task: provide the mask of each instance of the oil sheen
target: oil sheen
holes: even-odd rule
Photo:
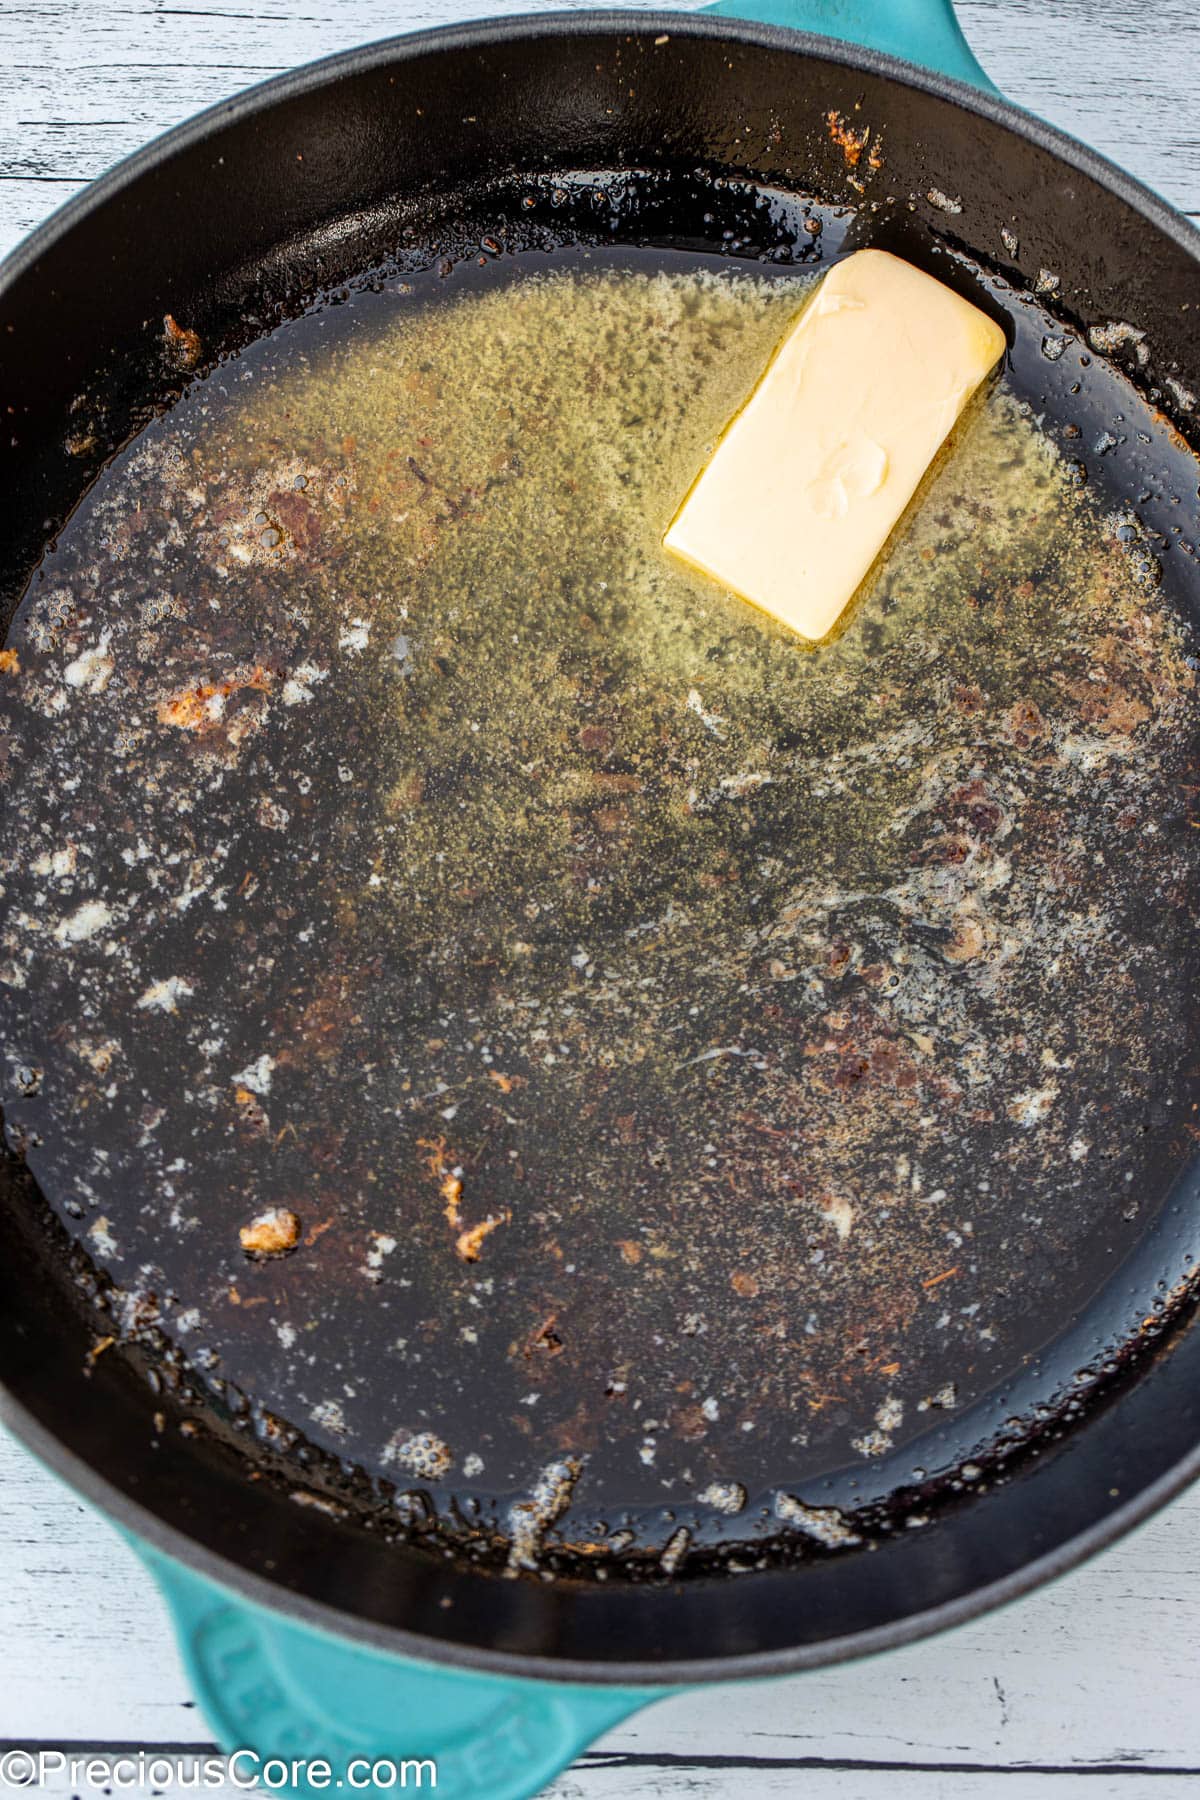
[[[453,293],[421,278],[291,325],[212,373],[110,465],[35,575],[0,675],[8,732],[2,966],[10,1128],[57,1213],[107,1279],[116,1333],[158,1344],[219,1405],[286,1454],[299,1443],[435,1509],[453,1492],[463,1530],[532,1494],[512,1555],[535,1561],[542,1527],[708,1504],[729,1518],[757,1495],[812,1498],[833,1470],[869,1472],[999,1383],[1109,1275],[1178,1165],[1195,985],[1194,661],[1172,605],[1002,380],[973,408],[834,641],[814,650],[663,554],[660,538],[681,497],[802,304],[806,279],[711,270],[680,256],[634,270],[594,257]],[[272,1208],[295,1215],[297,1242],[282,1255],[247,1256],[238,1233]]]

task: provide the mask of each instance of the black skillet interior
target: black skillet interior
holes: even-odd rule
[[[1187,319],[1200,287],[1191,235],[1161,207],[1036,127],[1025,132],[926,83],[902,82],[866,55],[852,63],[772,33],[646,17],[636,25],[594,18],[453,32],[368,53],[277,86],[274,104],[238,104],[147,155],[16,259],[0,307],[0,375],[9,426],[1,455],[12,518],[0,581],[11,605],[43,547],[108,454],[179,388],[179,374],[161,354],[161,316],[170,311],[221,351],[236,349],[315,295],[409,244],[442,244],[483,229],[728,251],[786,256],[791,234],[762,190],[814,196],[842,213],[848,243],[871,241],[946,271],[945,249],[972,256],[988,273],[998,305],[1019,311],[1041,271],[1044,304],[1079,328],[1131,321],[1144,338],[1117,337],[1118,352],[1165,415],[1144,455],[1132,447],[1121,479],[1157,492],[1171,426],[1186,426],[1188,392],[1200,386],[1200,349]],[[1108,1378],[1084,1425],[1056,1415],[1036,1453],[992,1470],[928,1532],[884,1533],[868,1553],[728,1579],[638,1589],[499,1581],[405,1552],[246,1483],[233,1453],[214,1439],[158,1448],[146,1426],[153,1403],[138,1371],[117,1357],[100,1359],[82,1382],[88,1335],[62,1305],[62,1274],[37,1224],[22,1171],[6,1167],[3,1377],[35,1442],[113,1508],[185,1555],[214,1555],[298,1605],[321,1604],[398,1646],[495,1659],[554,1658],[555,1671],[624,1676],[640,1661],[679,1678],[730,1659],[779,1668],[898,1638],[980,1602],[983,1589],[1017,1588],[1084,1539],[1106,1535],[1160,1483],[1181,1479],[1197,1440],[1196,1335],[1178,1322],[1157,1346],[1137,1327],[1187,1284],[1195,1226],[1192,1185],[1183,1180],[1130,1261],[1053,1347],[1057,1389],[1086,1367],[1080,1394]],[[1108,372],[1071,397],[1068,368],[1029,355],[1018,376],[1055,425],[1099,426],[1114,393]],[[1187,556],[1178,481],[1143,516],[1175,561]],[[887,152],[878,172],[848,157],[828,116],[869,123]],[[1120,1377],[1121,1346],[1138,1342],[1137,1375]],[[950,1467],[963,1451],[948,1436],[931,1451]],[[1048,1389],[1041,1367],[1023,1378],[1028,1400]],[[1020,1411],[1022,1396],[1012,1387],[993,1407]],[[1162,1177],[1184,1158],[1172,1143]],[[541,196],[522,219],[519,196]]]

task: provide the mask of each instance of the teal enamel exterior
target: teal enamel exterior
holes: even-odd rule
[[[718,0],[701,10],[711,14],[804,31],[895,56],[995,95],[998,91],[973,54],[957,20],[951,0]]]
[[[529,1800],[604,1732],[673,1689],[600,1687],[497,1676],[396,1657],[262,1608],[133,1538],[168,1604],[190,1681],[217,1739],[226,1750],[243,1749],[262,1759],[327,1760],[349,1790],[351,1765],[369,1793],[370,1764],[429,1759],[437,1764],[436,1793],[444,1800]],[[705,12],[801,30],[884,52],[995,93],[958,26],[950,0],[719,0]],[[300,1795],[320,1791],[302,1778],[286,1790]],[[416,1770],[408,1778],[409,1791],[418,1791]]]

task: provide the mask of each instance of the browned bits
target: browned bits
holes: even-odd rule
[[[617,1241],[617,1246],[625,1263],[635,1266],[641,1262],[643,1254],[642,1245],[633,1239],[622,1239]]]
[[[169,696],[158,704],[157,715],[160,722],[181,730],[194,731],[216,724],[222,716],[225,702],[231,694],[243,689],[265,692],[271,683],[269,673],[259,664],[252,669],[239,672],[218,682],[198,682]]]
[[[16,677],[20,672],[20,665],[18,653],[14,648],[6,648],[0,651],[0,673]]]
[[[455,1175],[449,1173],[443,1180],[440,1186],[440,1192],[445,1202],[445,1212],[448,1223],[456,1229],[461,1223],[460,1203],[462,1194],[462,1180]]]
[[[239,1229],[239,1237],[242,1248],[248,1254],[259,1257],[278,1256],[288,1253],[296,1247],[301,1235],[301,1221],[293,1211],[283,1208],[273,1208],[256,1217],[250,1224]]]
[[[561,1354],[564,1347],[562,1336],[555,1330],[557,1315],[552,1313],[531,1335],[524,1348],[524,1357],[529,1358],[536,1354],[555,1356]]]
[[[418,1147],[425,1151],[426,1168],[439,1182],[439,1192],[443,1200],[445,1217],[450,1228],[457,1233],[455,1241],[456,1254],[465,1262],[478,1261],[484,1240],[495,1230],[511,1221],[511,1211],[507,1209],[495,1215],[490,1214],[482,1221],[473,1226],[464,1228],[462,1208],[463,1184],[460,1174],[450,1164],[445,1138],[417,1139]]]
[[[450,1167],[444,1138],[432,1139],[420,1138],[417,1145],[426,1151],[426,1163],[430,1173],[439,1179],[439,1192],[444,1202],[444,1211],[447,1222],[453,1230],[458,1231],[463,1224],[460,1204],[463,1191],[463,1183],[456,1171]]]
[[[760,1290],[758,1278],[753,1272],[746,1270],[735,1270],[730,1278],[730,1283],[735,1292],[743,1298],[756,1298]]]
[[[847,168],[856,168],[871,136],[869,125],[857,131],[845,121],[841,113],[832,109],[824,115],[829,138],[841,149]],[[870,165],[876,167],[878,163]]]
[[[954,930],[944,947],[944,954],[950,962],[967,962],[977,957],[983,949],[986,941],[984,930],[978,918],[967,916],[956,923]]]
[[[490,1215],[480,1223],[460,1233],[456,1240],[455,1248],[458,1255],[463,1261],[474,1262],[478,1260],[485,1240],[494,1230],[510,1221],[511,1213],[507,1209],[499,1215]]]
[[[201,339],[196,331],[180,326],[169,312],[163,318],[163,339],[169,359],[181,370],[191,370],[198,364],[202,350]]]
[[[1149,706],[1125,685],[1115,681],[1107,670],[1098,668],[1090,671],[1085,679],[1071,683],[1062,683],[1075,700],[1082,719],[1102,734],[1128,735],[1151,717]]]
[[[1027,747],[1043,735],[1045,728],[1040,710],[1032,699],[1021,699],[1014,703],[1007,716],[1007,727],[1014,743],[1019,747]]]

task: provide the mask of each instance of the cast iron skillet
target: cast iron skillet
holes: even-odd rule
[[[210,346],[243,343],[296,299],[368,264],[406,222],[430,218],[446,193],[469,195],[520,174],[580,170],[712,172],[859,206],[858,178],[824,125],[829,111],[861,117],[886,135],[888,169],[859,233],[921,262],[935,240],[954,242],[1020,289],[1055,271],[1054,307],[1081,328],[1128,320],[1145,334],[1143,358],[1128,365],[1184,434],[1197,435],[1186,397],[1200,389],[1200,236],[1162,202],[1079,145],[1001,102],[888,57],[784,30],[684,15],[614,13],[509,19],[376,44],[268,84],[166,136],[72,202],[12,257],[0,278],[0,481],[9,517],[0,556],[0,590],[11,608],[37,556],[99,465],[173,390],[174,377],[153,351],[165,312],[187,320]],[[1185,1300],[1199,1238],[1196,1177],[1182,1181],[1147,1239],[1092,1312],[1072,1323],[1068,1351],[1086,1362],[1127,1306],[1160,1283],[1160,1298],[1123,1369],[1109,1373],[1085,1411],[926,1532],[899,1533],[867,1553],[729,1580],[628,1587],[500,1580],[391,1548],[244,1480],[234,1456],[207,1439],[157,1450],[147,1423],[154,1397],[127,1362],[103,1357],[82,1381],[87,1339],[45,1247],[23,1169],[5,1165],[0,1228],[0,1365],[6,1418],[37,1454],[159,1554],[158,1570],[185,1565],[255,1603],[380,1650],[509,1675],[629,1687],[786,1672],[897,1644],[1006,1600],[1073,1563],[1146,1515],[1200,1471],[1200,1338]],[[78,395],[87,393],[94,445],[67,453]],[[235,1653],[208,1670],[210,1701],[232,1678]],[[693,227],[665,210],[658,230],[680,239]]]

